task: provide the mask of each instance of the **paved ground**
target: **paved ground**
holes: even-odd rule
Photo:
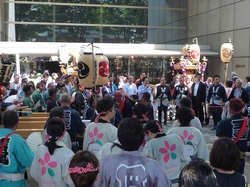
[[[215,131],[213,131],[211,130],[212,126],[212,120],[210,120],[210,125],[206,126],[203,127],[203,134],[206,140],[206,142],[208,146],[209,151],[211,150],[213,143],[217,138],[215,135]],[[250,184],[250,152],[247,153],[247,154],[245,170],[244,174],[248,179],[248,184]],[[29,187],[38,187],[37,183],[30,177],[28,181]],[[164,130],[166,131],[171,128],[172,124],[173,121],[169,121],[168,126],[164,126]]]

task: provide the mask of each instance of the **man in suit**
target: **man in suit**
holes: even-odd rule
[[[196,81],[192,84],[191,88],[192,94],[192,107],[194,111],[196,116],[200,119],[201,124],[203,124],[204,119],[204,115],[203,106],[205,105],[206,95],[206,88],[205,84],[201,82],[201,77],[202,77],[200,73],[197,73],[195,76]]]

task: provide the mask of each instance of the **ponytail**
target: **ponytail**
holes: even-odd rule
[[[63,136],[66,130],[64,120],[58,117],[54,117],[50,119],[49,120],[47,123],[47,142],[45,144],[48,148],[50,155],[53,155],[56,148],[60,148],[63,146],[58,146],[56,143],[56,141],[61,139]]]
[[[58,146],[56,143],[56,142],[58,138],[59,137],[50,136],[49,139],[45,144],[46,147],[47,145],[50,155],[53,155],[56,148],[60,148],[63,146]]]

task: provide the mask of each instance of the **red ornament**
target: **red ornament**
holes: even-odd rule
[[[103,77],[107,77],[109,74],[109,63],[107,61],[103,61],[99,63],[99,75]]]
[[[200,54],[199,50],[195,49],[193,49],[190,53],[192,59],[198,59],[200,55]]]

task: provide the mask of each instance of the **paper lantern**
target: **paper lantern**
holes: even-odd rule
[[[94,62],[92,53],[83,53],[83,54],[79,56],[78,63],[78,75],[79,83],[86,88],[91,88],[96,85],[104,85],[108,81],[109,71],[109,61],[107,57],[101,54],[94,55]]]
[[[200,48],[198,44],[191,44],[190,46],[189,44],[189,49],[190,57],[192,58],[192,62],[195,64],[199,63],[200,59]]]
[[[95,70],[92,53],[84,53],[84,54],[79,56],[78,63],[78,75],[79,83],[86,88],[92,88],[94,85],[94,83]]]
[[[96,74],[97,74],[96,85],[103,85],[107,83],[109,74],[109,61],[107,57],[103,55],[95,55],[96,67],[97,68],[96,71],[97,71]]]
[[[233,53],[233,45],[230,43],[226,43],[222,44],[220,52],[220,55],[222,62],[227,63],[231,61]]]

